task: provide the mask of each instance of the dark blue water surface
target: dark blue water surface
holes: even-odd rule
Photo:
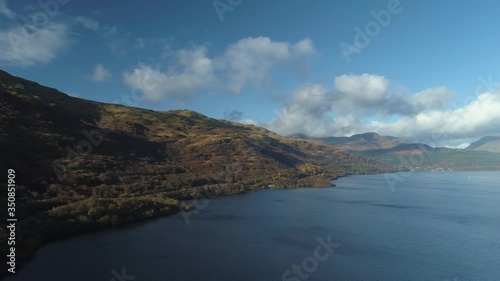
[[[48,245],[39,250],[31,262],[10,280],[135,281],[202,281],[335,280],[500,280],[500,172],[417,172],[391,190],[384,175],[354,176],[336,180],[337,187],[323,189],[269,190],[254,192],[243,195],[210,200],[207,206],[191,216],[188,225],[181,214],[133,225],[129,227],[84,235]],[[338,246],[326,250],[319,241],[327,244],[329,239]]]

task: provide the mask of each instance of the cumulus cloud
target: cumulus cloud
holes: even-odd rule
[[[25,23],[21,24],[15,21],[10,21],[10,24],[5,25],[0,28],[0,48],[3,52],[0,52],[0,63],[16,66],[29,66],[37,64],[43,64],[48,63],[55,59],[70,43],[69,36],[69,30],[67,25],[61,23],[49,22],[42,26]],[[0,0],[0,15],[12,20],[21,17],[11,10],[7,5],[6,0]]]
[[[443,87],[436,88],[430,88],[422,91],[418,93],[411,97],[411,102],[415,112],[420,112],[445,109],[449,104],[453,96],[451,92],[447,88]]]
[[[111,74],[110,73],[102,64],[98,64],[94,69],[94,70],[93,74],[89,76],[89,79],[95,82],[103,82],[108,80],[111,78]]]
[[[497,134],[500,121],[500,93],[485,92],[481,94],[474,100],[462,107],[452,110],[436,110],[421,112],[413,116],[402,118],[392,123],[387,123],[373,122],[373,127],[376,131],[387,134],[416,139],[423,139],[428,138],[431,132],[440,132],[443,136],[443,140],[450,139],[475,139],[481,136]]]
[[[206,48],[202,47],[193,50],[182,50],[177,53],[178,65],[176,66],[182,70],[180,72],[173,68],[165,72],[141,64],[131,72],[125,72],[123,76],[124,83],[131,88],[141,89],[144,94],[144,99],[152,101],[157,101],[167,97],[174,97],[179,99],[183,99],[187,96],[191,95],[195,90],[208,87],[214,82],[213,67],[213,61],[206,57]]]
[[[369,74],[363,74],[361,75],[343,75],[335,78],[334,86],[336,110],[340,113],[352,113],[354,109],[358,115],[366,115],[379,114],[387,116],[396,114],[405,116],[415,114],[423,111],[443,109],[451,99],[452,94],[446,87],[432,88],[426,89],[418,93],[413,94],[403,88],[391,84],[389,80],[382,76]]]
[[[64,49],[70,44],[68,26],[58,23],[50,23],[42,28],[37,28],[33,26],[20,26],[4,30],[0,30],[0,48],[3,50],[0,53],[0,62],[12,65],[27,66],[43,63],[48,63],[55,59],[61,52]]]
[[[289,135],[301,133],[311,136],[324,136],[327,132],[336,130],[336,125],[334,120],[326,114],[332,110],[333,100],[333,92],[319,84],[310,84],[301,87],[294,92],[291,99],[285,104],[284,108],[276,112],[277,118],[268,124],[269,129],[284,135]]]
[[[388,88],[389,82],[385,77],[376,75],[362,74],[364,75],[343,75],[335,78],[335,88],[340,92],[341,96],[346,98],[355,103],[364,106],[369,105],[374,102],[378,102],[384,99]]]
[[[315,53],[315,50],[313,42],[310,38],[306,38],[296,43],[293,47],[295,53],[298,54],[303,55],[301,54],[306,54],[306,55]]]
[[[456,109],[451,109],[450,106],[453,95],[446,87],[428,88],[416,93],[411,93],[403,88],[393,84],[383,76],[367,74],[360,75],[342,75],[335,78],[333,88],[329,89],[319,84],[304,85],[293,92],[280,110],[276,111],[276,118],[265,126],[271,130],[284,135],[290,135],[300,133],[315,137],[336,136],[349,136],[355,134],[374,131],[384,135],[389,135],[406,138],[413,141],[432,142],[436,145],[452,144],[456,146],[472,141],[482,136],[496,134],[500,119],[500,92],[486,92],[479,95],[472,101]],[[439,137],[434,136],[439,132]]]
[[[188,96],[197,90],[215,90],[238,94],[247,86],[258,87],[264,83],[269,82],[273,69],[280,64],[299,60],[315,52],[311,39],[305,39],[293,44],[286,42],[276,42],[266,37],[251,38],[242,39],[228,46],[220,56],[209,57],[207,47],[201,46],[175,51],[171,57],[172,61],[168,69],[161,71],[144,64],[140,64],[134,70],[125,72],[123,78],[126,85],[132,88],[139,88],[144,89],[145,98],[151,100],[158,100],[168,97],[178,97]],[[143,85],[144,76],[155,77],[155,87],[147,90]]]

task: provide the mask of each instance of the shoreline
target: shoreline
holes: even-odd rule
[[[150,217],[139,217],[133,220],[125,220],[114,224],[96,225],[92,225],[85,227],[81,227],[52,237],[44,241],[32,248],[26,249],[26,248],[21,251],[24,256],[22,258],[16,257],[16,273],[22,271],[25,265],[31,262],[40,249],[51,244],[71,239],[79,236],[122,229],[135,226],[155,220],[165,218],[184,212],[188,213],[196,210],[196,208],[192,208],[188,203],[200,198],[194,197],[184,200],[179,200],[179,203],[177,207],[165,213],[160,213]],[[321,189],[326,188],[333,188],[337,185],[333,182],[343,177],[382,174],[386,173],[376,173],[354,174],[347,173],[343,175],[334,177],[329,181],[331,185],[325,186],[301,186],[289,188],[288,187],[282,188],[268,187],[270,184],[261,188],[251,189],[246,189],[241,192],[239,192],[228,194],[217,194],[219,195],[209,194],[208,196],[204,194],[205,198],[209,200],[240,195],[265,190],[287,190],[307,188],[317,188]],[[13,274],[4,269],[0,275],[0,281],[7,280],[8,276]]]
[[[113,231],[139,226],[150,222],[156,220],[169,217],[177,214],[183,211],[188,213],[197,209],[193,208],[189,209],[187,204],[198,198],[194,197],[186,200],[179,200],[179,204],[177,208],[172,210],[167,213],[161,213],[151,217],[140,217],[134,220],[128,221],[122,221],[116,224],[96,225],[80,229],[76,232],[65,233],[42,242],[42,243],[35,248],[31,249],[24,249],[26,256],[22,259],[16,260],[16,273],[22,271],[25,265],[31,262],[41,248],[59,242],[71,239],[77,237],[90,234],[97,234],[102,232]],[[378,173],[356,174],[347,174],[333,178],[330,181],[331,185],[327,186],[316,186],[318,187],[305,186],[289,188],[275,188],[266,186],[258,189],[246,189],[242,192],[230,194],[223,194],[207,196],[205,198],[209,200],[241,195],[253,192],[258,192],[264,190],[285,190],[309,188],[317,188],[321,189],[326,188],[332,188],[336,187],[335,181],[345,177],[354,176],[372,175],[393,174],[399,172],[393,172],[391,173]],[[441,171],[419,170],[413,172],[493,172],[491,171],[476,170],[470,171]],[[0,274],[0,281],[6,280],[11,273],[10,273],[5,270]],[[184,210],[181,210],[181,206],[184,206]]]

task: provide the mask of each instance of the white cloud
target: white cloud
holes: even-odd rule
[[[145,99],[151,101],[158,101],[167,96],[183,99],[190,95],[194,89],[202,87],[205,83],[206,79],[210,77],[199,77],[191,72],[189,72],[178,74],[165,74],[148,66],[141,64],[135,69],[131,73],[125,72],[123,76],[125,84],[131,88],[137,88],[143,91]]]
[[[4,16],[9,19],[15,19],[16,15],[13,11],[8,8],[7,5],[6,0],[0,0],[0,15]]]
[[[412,104],[415,106],[416,112],[437,110],[441,110],[446,108],[452,97],[452,95],[448,89],[444,87],[440,87],[436,88],[430,88],[420,92],[411,97]]]
[[[386,116],[397,114],[406,116],[415,114],[419,112],[444,108],[450,100],[452,95],[448,89],[443,87],[426,89],[418,93],[413,94],[403,88],[391,84],[389,80],[382,76],[369,74],[355,75],[342,75],[335,78],[334,88],[335,94],[335,105],[337,113],[352,113],[354,109],[358,115],[369,116],[367,115],[380,114]]]
[[[479,95],[476,99],[460,108],[453,110],[447,110],[441,111],[437,110],[422,112],[412,116],[402,118],[392,123],[376,123],[373,127],[376,131],[387,134],[416,139],[421,139],[428,138],[430,133],[437,132],[444,134],[443,140],[450,139],[475,139],[481,136],[494,134],[498,132],[498,124],[500,124],[500,93],[495,93],[487,92]]]
[[[145,98],[151,100],[159,100],[166,97],[175,97],[179,98],[189,95],[198,90],[216,90],[238,94],[247,86],[257,87],[269,81],[272,71],[276,65],[300,59],[315,52],[311,39],[305,39],[295,44],[291,44],[287,42],[276,42],[266,37],[258,37],[256,38],[244,38],[228,46],[221,55],[210,58],[206,46],[178,50],[171,56],[173,61],[168,69],[164,71],[155,70],[150,66],[140,64],[131,72],[125,72],[123,76],[125,84],[132,88],[136,87],[145,88],[143,84],[144,77],[155,77],[155,88],[148,90],[144,90]]]
[[[102,64],[98,64],[94,69],[94,71],[92,75],[88,77],[93,81],[98,82],[102,82],[106,81],[111,78],[111,74],[110,73]]]
[[[500,92],[487,92],[478,96],[471,102],[456,109],[449,108],[452,95],[448,89],[443,87],[431,88],[415,93],[411,93],[391,84],[386,78],[376,75],[364,74],[362,75],[343,75],[336,78],[333,89],[328,89],[319,84],[303,86],[295,91],[276,114],[277,117],[265,126],[271,130],[284,135],[300,133],[315,137],[336,136],[348,136],[355,134],[374,131],[384,135],[389,135],[406,138],[412,141],[420,141],[435,145],[450,145],[457,147],[486,135],[493,135],[497,133],[500,122]]]
[[[291,47],[288,43],[278,42],[274,42],[266,37],[259,37],[257,38],[245,38],[229,46],[226,50],[224,54],[216,59],[217,67],[223,71],[227,71],[228,78],[227,80],[227,90],[233,93],[237,94],[249,83],[256,85],[263,81],[266,76],[275,64],[290,58]]]
[[[314,46],[313,42],[311,39],[307,38],[296,43],[293,47],[295,53],[298,54],[302,55],[303,54],[312,54],[316,52]]]
[[[343,97],[362,105],[383,100],[388,89],[389,83],[383,76],[364,74],[359,76],[353,75],[343,75],[335,78],[335,87]]]
[[[43,63],[48,63],[55,59],[70,43],[68,29],[66,25],[57,23],[50,23],[42,28],[38,28],[33,30],[25,26],[21,26],[4,30],[0,30],[0,48],[2,51],[0,54],[0,62],[12,65],[27,66]]]
[[[317,84],[310,84],[297,89],[293,94],[291,100],[280,110],[276,112],[277,118],[268,125],[269,129],[284,135],[290,135],[300,133],[316,137],[325,136],[329,132],[337,129],[335,121],[325,113],[331,111],[333,100],[333,93],[321,85]]]
[[[15,21],[12,21],[4,27],[0,29],[0,48],[2,51],[0,54],[0,63],[16,66],[29,66],[39,64],[45,64],[50,62],[56,58],[70,43],[68,26],[66,24],[51,22],[50,21],[44,22],[43,26],[26,23],[21,24]],[[12,20],[21,17],[7,7],[7,0],[0,0],[0,15]]]
[[[292,97],[292,101],[290,106],[299,106],[303,110],[311,114],[321,114],[330,110],[331,110],[331,107],[333,95],[326,88],[321,85],[317,84],[310,84],[302,87],[295,91]]]

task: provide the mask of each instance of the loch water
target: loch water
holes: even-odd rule
[[[290,190],[264,190],[236,196],[199,201],[201,208],[195,213],[181,214],[94,233],[85,234],[44,246],[22,270],[6,280],[97,281],[223,281],[319,280],[323,281],[416,280],[460,281],[500,280],[500,172],[415,172],[391,187],[386,175],[351,176],[335,180],[335,188],[305,188]]]

